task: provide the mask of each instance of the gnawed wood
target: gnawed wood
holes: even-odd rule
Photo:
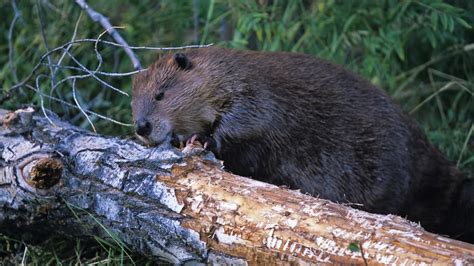
[[[174,263],[199,262],[238,264],[336,263],[371,264],[381,263],[408,264],[470,264],[474,263],[474,246],[430,233],[400,217],[371,214],[293,191],[227,173],[213,156],[196,146],[187,147],[182,152],[170,147],[147,148],[128,140],[99,136],[55,119],[55,127],[40,116],[31,116],[33,110],[20,110],[14,113],[0,112],[0,120],[4,126],[0,130],[0,233],[36,233],[37,237],[53,234],[78,236],[97,235],[106,238],[116,234],[129,248],[147,255],[168,260]]]

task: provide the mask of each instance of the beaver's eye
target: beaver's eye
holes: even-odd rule
[[[164,95],[164,92],[158,92],[155,96],[155,100],[159,101],[163,99]]]

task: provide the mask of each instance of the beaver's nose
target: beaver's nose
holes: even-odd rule
[[[152,130],[152,126],[150,122],[145,119],[140,119],[136,121],[135,126],[136,133],[141,136],[144,137],[148,136],[151,132]]]

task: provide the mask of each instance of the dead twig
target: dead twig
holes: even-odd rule
[[[86,112],[85,111],[81,106],[76,96],[76,89],[75,82],[76,84],[76,79],[73,79],[72,82],[72,84],[73,98],[76,104],[76,105],[84,116],[85,116],[88,122],[91,126],[94,132],[97,133],[97,131],[93,123]]]
[[[107,121],[120,125],[129,127],[133,126],[132,124],[124,123],[113,119],[108,117],[89,110],[84,110],[87,114],[96,116]],[[78,106],[75,105],[53,96],[43,94],[41,96],[50,100],[52,100],[65,105],[72,108],[77,109],[79,110]],[[25,87],[39,94],[41,94],[35,87],[28,84],[26,84]]]
[[[88,14],[93,21],[98,22],[103,26],[116,42],[122,45],[125,52],[132,62],[133,66],[135,70],[141,69],[141,65],[139,60],[131,49],[127,43],[121,36],[118,32],[111,24],[107,18],[90,7],[85,0],[76,0],[75,2]]]
[[[211,45],[194,45],[175,47],[161,47],[131,46],[120,36],[116,30],[105,17],[88,6],[86,0],[76,0],[76,2],[93,20],[98,22],[107,29],[96,38],[86,39],[76,39],[82,13],[77,18],[72,36],[70,41],[54,48],[49,45],[45,29],[44,13],[42,9],[42,2],[36,0],[36,5],[40,32],[46,51],[25,78],[19,81],[17,77],[13,62],[13,32],[15,24],[20,16],[19,8],[17,9],[15,0],[12,0],[12,5],[15,12],[15,17],[10,26],[9,37],[9,61],[16,85],[11,86],[8,91],[4,88],[5,93],[0,99],[0,104],[10,99],[12,94],[23,87],[33,90],[38,98],[38,104],[43,114],[50,123],[54,124],[48,115],[45,105],[49,101],[49,106],[51,110],[53,101],[59,103],[66,112],[72,106],[80,111],[77,115],[84,116],[95,131],[91,115],[120,125],[131,126],[130,124],[121,122],[88,110],[94,105],[93,101],[83,101],[81,92],[78,88],[78,80],[92,78],[102,86],[124,95],[129,96],[124,90],[114,87],[110,81],[105,80],[104,77],[119,77],[128,76],[141,71],[140,63],[132,50],[173,50],[191,48],[207,47]],[[136,70],[119,73],[101,71],[104,60],[99,49],[99,44],[123,48],[131,59]],[[79,60],[73,50],[73,46],[85,43],[93,43],[97,61],[97,65],[92,68]],[[56,92],[66,84],[70,85],[65,87],[72,90],[72,94],[61,94]],[[114,41],[105,41],[101,37],[107,33],[111,35]],[[64,64],[66,58],[72,61],[74,65]],[[59,56],[58,60],[54,59],[55,52]],[[76,73],[72,74],[68,71],[73,69]],[[73,98],[62,99],[64,95]],[[45,91],[49,84],[49,94]],[[44,68],[50,70],[43,73]],[[47,86],[45,80],[49,82]]]
[[[43,64],[43,62],[49,54],[62,50],[63,50],[71,44],[90,43],[94,43],[99,42],[97,43],[105,44],[117,47],[123,47],[123,45],[118,43],[90,38],[86,38],[84,39],[79,39],[72,41],[67,42],[64,44],[57,47],[42,55],[39,61],[33,68],[29,75],[24,79],[22,81],[11,87],[10,91],[17,89],[25,85],[32,77],[35,73]],[[212,43],[205,45],[193,45],[170,47],[160,47],[138,46],[129,46],[130,49],[145,50],[158,50],[162,51],[173,50],[180,50],[190,48],[201,48],[208,47],[213,45]],[[2,99],[0,102],[1,103],[6,100]]]

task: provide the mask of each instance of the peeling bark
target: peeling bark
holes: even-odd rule
[[[196,146],[188,146],[182,152],[170,147],[147,148],[129,140],[101,136],[75,127],[54,118],[55,127],[28,108],[11,113],[0,111],[0,120],[3,124],[0,133],[0,232],[30,234],[39,238],[53,234],[75,236],[99,236],[107,238],[115,234],[130,248],[138,252],[175,263],[200,262],[237,264],[340,263],[362,264],[409,263],[474,264],[474,246],[426,232],[419,226],[397,216],[372,214],[279,187],[231,174],[222,170],[222,165],[209,153]]]

